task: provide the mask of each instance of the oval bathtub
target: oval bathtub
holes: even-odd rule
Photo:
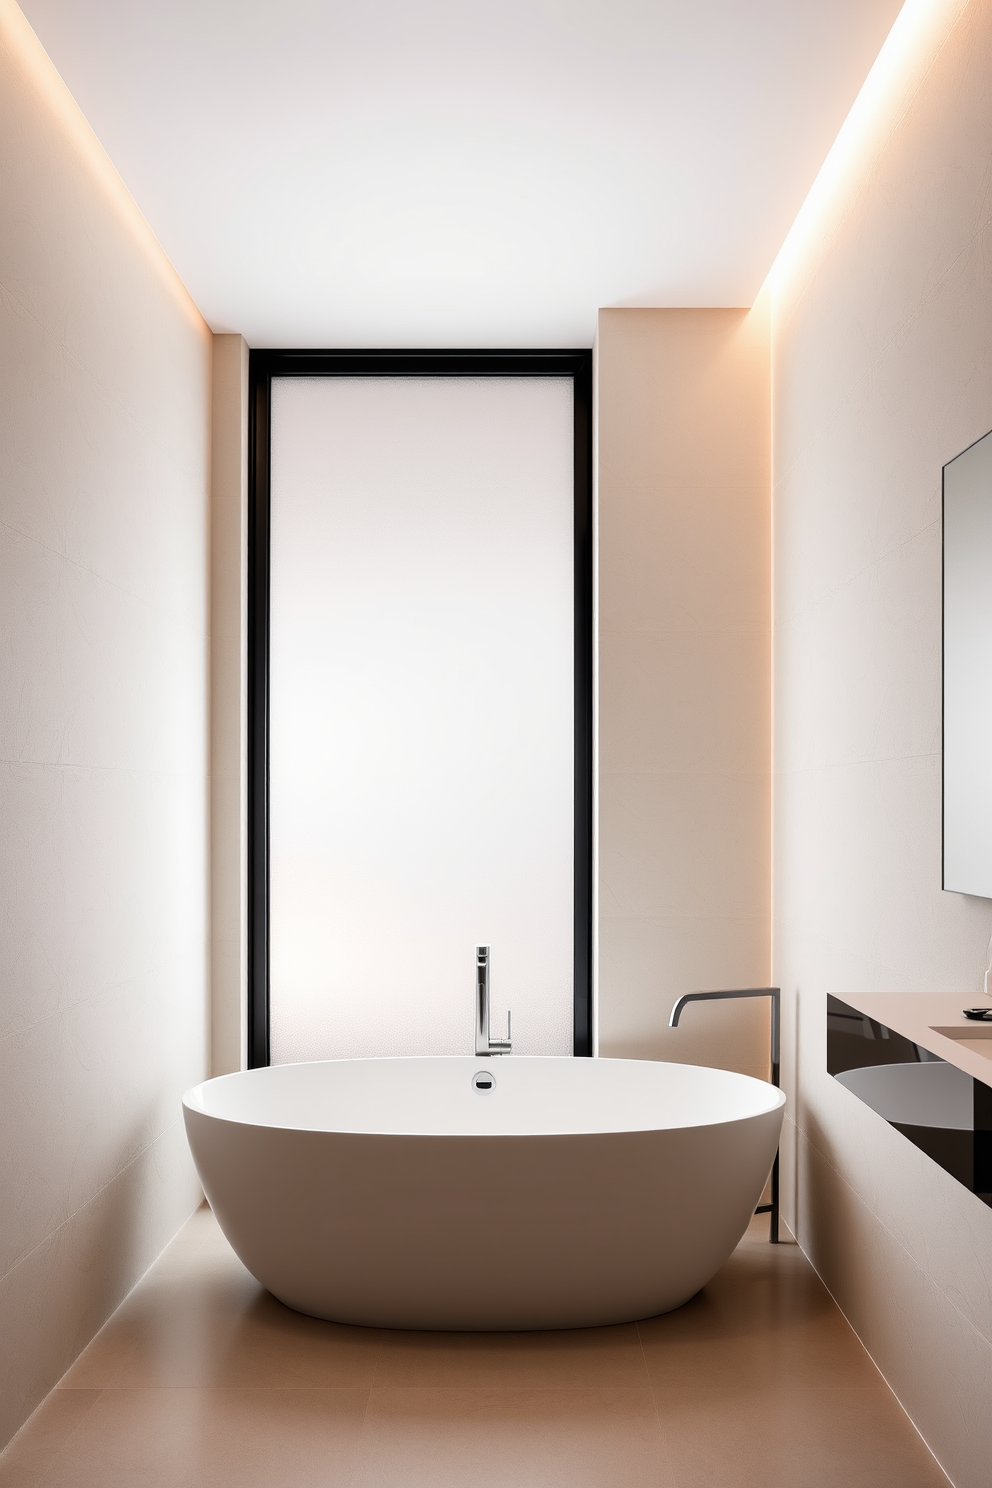
[[[424,1057],[336,1061],[271,1067],[219,1077],[193,1088],[184,1099],[186,1130],[204,1190],[223,1232],[250,1272],[281,1301],[302,1312],[347,1323],[418,1329],[544,1329],[609,1324],[664,1312],[682,1304],[713,1276],[739,1241],[761,1196],[779,1137],[786,1097],[772,1085],[727,1071],[670,1063],[512,1056],[508,1058]]]

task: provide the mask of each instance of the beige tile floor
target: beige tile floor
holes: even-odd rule
[[[608,1488],[947,1488],[945,1479],[796,1245],[769,1246],[766,1220],[757,1220],[719,1276],[682,1310],[637,1324],[562,1333],[488,1335],[391,1333],[324,1323],[289,1311],[264,1292],[237,1261],[205,1207],[197,1213],[0,1458],[0,1488],[303,1488]]]

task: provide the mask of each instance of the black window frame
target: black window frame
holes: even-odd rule
[[[273,377],[565,377],[572,378],[574,418],[574,850],[573,1055],[585,1058],[593,1054],[593,512],[592,489],[592,354],[591,350],[257,350],[249,351],[249,416],[247,584],[247,835],[248,949],[247,1057],[249,1069],[269,1065],[269,596],[270,428],[271,386]]]

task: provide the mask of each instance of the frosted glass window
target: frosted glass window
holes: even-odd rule
[[[512,1008],[514,1052],[571,1054],[573,1008],[573,386],[570,378],[421,378],[275,377],[271,401],[269,929],[271,1058],[274,1063],[334,1057],[473,1052],[474,951],[482,942],[492,947],[493,1036],[505,1029],[505,1009]]]

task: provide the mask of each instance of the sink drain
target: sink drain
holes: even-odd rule
[[[487,1094],[495,1088],[495,1080],[493,1075],[487,1071],[479,1071],[473,1075],[472,1080],[473,1089],[482,1094]]]

